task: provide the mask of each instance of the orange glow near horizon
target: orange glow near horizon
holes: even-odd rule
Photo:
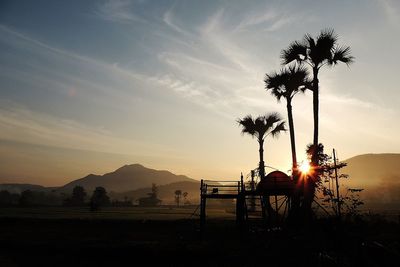
[[[303,161],[300,166],[300,171],[301,169],[302,174],[306,174],[310,172],[310,167],[311,169],[309,162],[305,161]]]

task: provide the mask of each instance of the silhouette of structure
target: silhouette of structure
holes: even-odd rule
[[[152,207],[160,205],[162,201],[160,199],[150,196],[146,197],[143,197],[138,199],[138,202],[139,206],[146,207]]]
[[[157,206],[161,204],[162,200],[158,199],[158,188],[156,184],[154,182],[152,185],[152,192],[147,194],[148,196],[146,197],[138,198],[139,206],[148,207]]]
[[[239,225],[248,225],[250,221],[258,218],[268,226],[279,226],[283,224],[290,208],[296,185],[293,179],[281,171],[272,171],[262,179],[255,186],[254,176],[250,182],[244,182],[242,174],[240,181],[219,181],[201,180],[200,193],[200,223],[202,231],[206,222],[207,199],[234,199],[236,202],[236,220]],[[267,202],[271,204],[270,208],[266,207]],[[264,200],[269,198],[269,202]],[[259,204],[254,203],[258,200]]]

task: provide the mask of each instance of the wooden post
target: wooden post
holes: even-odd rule
[[[238,183],[238,188],[236,204],[236,221],[241,225],[242,225],[245,213],[244,212],[244,200],[245,202],[244,195],[244,188],[243,175],[241,172],[241,178],[239,182]]]
[[[275,193],[275,197],[274,195],[275,201],[275,223],[279,222],[278,221],[278,199],[276,191]],[[277,179],[278,178],[274,177],[274,187],[277,188]]]
[[[236,222],[238,223],[240,222],[241,212],[240,201],[241,203],[240,196],[240,190],[241,186],[241,182],[240,180],[237,184],[237,189],[236,206]]]
[[[206,199],[204,189],[204,182],[202,178],[201,182],[200,191],[200,227],[202,232],[203,232],[205,223],[206,213],[206,207],[205,209],[206,203]]]
[[[250,210],[254,212],[256,208],[255,208],[256,206],[254,193],[255,191],[255,183],[254,179],[255,175],[255,171],[253,170],[251,170],[251,179],[250,186],[252,194],[250,198]]]
[[[337,200],[338,216],[339,220],[341,220],[341,207],[340,198],[339,189],[338,176],[337,171],[336,158],[335,149],[333,149],[334,166],[335,173],[336,185]]]
[[[245,190],[244,179],[243,178],[243,174],[241,171],[241,181],[240,179],[241,186],[240,190],[241,188],[241,192],[244,192]]]

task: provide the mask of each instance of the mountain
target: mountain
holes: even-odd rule
[[[72,180],[71,178],[80,178],[89,173],[96,173],[103,174],[124,165],[127,162],[137,162],[140,157],[133,155],[129,155],[109,153],[78,149],[74,149],[34,144],[4,140],[0,138],[0,184],[6,183],[11,184],[34,184],[54,186],[64,185]],[[151,157],[147,160],[153,160]]]
[[[387,177],[400,176],[399,170],[400,162],[400,154],[363,154],[365,155],[360,155],[350,158],[344,161],[348,164],[346,168],[344,168],[344,172],[348,173],[356,183],[360,183],[364,186],[371,186],[376,185],[387,179]]]
[[[59,191],[66,192],[71,192],[74,187],[78,185],[84,187],[89,192],[93,191],[95,187],[100,186],[105,187],[107,191],[122,192],[130,191],[142,188],[151,187],[152,183],[159,185],[164,185],[172,183],[185,181],[188,182],[199,182],[184,175],[176,175],[168,171],[162,170],[156,170],[147,168],[139,164],[133,164],[131,165],[126,165],[112,172],[101,175],[90,174],[83,178],[71,182],[59,188]]]
[[[344,173],[349,174],[349,179],[343,182],[344,187],[363,188],[364,190],[361,195],[361,196],[365,203],[365,208],[384,209],[400,209],[400,173],[399,169],[400,163],[400,154],[365,154],[350,158],[344,161],[349,165],[341,170]]]

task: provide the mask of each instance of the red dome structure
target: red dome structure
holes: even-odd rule
[[[289,176],[284,173],[280,171],[273,171],[266,176],[258,183],[257,188],[257,192],[263,195],[285,195],[289,196],[292,195],[295,187],[295,183],[294,182]]]

